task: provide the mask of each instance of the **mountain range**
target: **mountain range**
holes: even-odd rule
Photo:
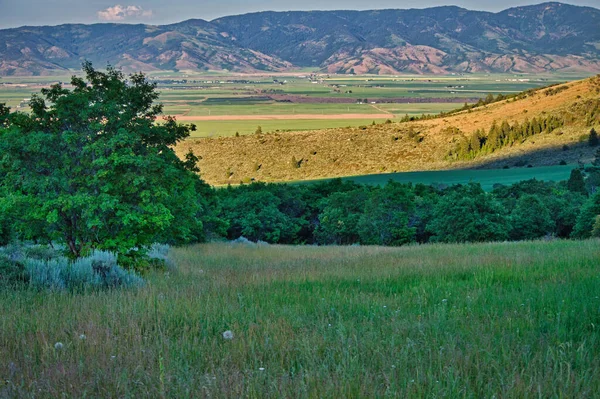
[[[224,70],[240,72],[274,71],[289,71],[299,68],[314,68],[328,73],[391,74],[403,72],[418,73],[521,72],[534,73],[550,71],[600,72],[600,10],[553,2],[507,9],[497,13],[473,11],[453,6],[404,10],[263,12],[219,18],[212,21],[193,19],[169,25],[94,24],[90,25],[76,24],[36,27],[28,26],[0,31],[0,75],[45,75],[62,73],[79,68],[83,60],[89,60],[98,65],[112,64],[128,71],[151,71],[162,70],[193,71]]]

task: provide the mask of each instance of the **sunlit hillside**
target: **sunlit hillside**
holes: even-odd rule
[[[584,143],[591,128],[600,125],[600,77],[522,93],[515,97],[432,119],[403,122],[392,122],[358,127],[298,132],[278,132],[248,136],[189,140],[176,149],[181,155],[191,149],[202,158],[199,163],[203,178],[213,185],[254,181],[287,181],[402,171],[451,169],[475,166],[494,162],[499,165],[513,166],[511,159],[530,155],[533,163],[540,164],[555,164],[559,162],[557,157],[546,154],[536,160],[535,152],[556,150],[561,158],[570,162],[585,161],[591,154]],[[510,126],[540,122],[542,131],[532,130],[528,137],[518,137],[510,142],[493,149],[485,148],[467,157],[456,157],[456,150],[463,142],[471,140],[473,133],[479,129],[483,130],[484,141],[495,122],[499,128],[505,120]],[[547,127],[542,126],[550,120],[558,122]]]

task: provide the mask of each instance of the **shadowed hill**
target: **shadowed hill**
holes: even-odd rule
[[[588,136],[591,127],[600,127],[600,77],[521,93],[513,98],[432,119],[349,128],[299,132],[273,133],[238,137],[190,139],[176,149],[181,154],[191,149],[202,158],[199,164],[203,178],[212,184],[222,184],[256,181],[282,181],[305,180],[343,176],[423,170],[436,170],[482,166],[486,164],[505,165],[507,160],[518,157],[527,160],[528,153],[554,154],[565,145],[574,147]],[[558,163],[557,159],[542,156],[534,159],[536,164]],[[473,137],[479,130],[478,145],[469,146]],[[589,151],[577,156],[590,157]],[[508,127],[512,128],[503,133],[500,129]],[[568,155],[561,153],[561,159]]]

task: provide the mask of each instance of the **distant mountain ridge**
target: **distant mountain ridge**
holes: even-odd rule
[[[600,9],[556,3],[543,4],[513,8],[497,13],[468,10],[453,6],[404,10],[263,12],[224,17],[211,21],[195,19],[164,26],[116,24],[72,24],[49,27],[28,27],[0,30],[0,75],[31,75],[50,74],[78,67],[85,58],[99,65],[110,63],[128,70],[225,70],[243,72],[291,70],[296,67],[313,67],[329,73],[390,73],[507,72],[581,71],[600,72]]]

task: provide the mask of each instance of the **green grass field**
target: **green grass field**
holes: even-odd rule
[[[527,168],[523,167],[506,169],[466,169],[394,173],[343,177],[342,180],[351,181],[362,184],[384,185],[390,180],[401,183],[407,183],[432,185],[443,185],[466,184],[471,182],[480,183],[484,190],[491,191],[495,184],[509,185],[522,181],[532,179],[547,181],[561,181],[568,180],[571,172],[578,165],[558,165],[554,166],[547,166]],[[295,184],[309,184],[320,180],[298,182]]]
[[[208,244],[174,250],[172,256],[179,270],[148,275],[148,285],[138,291],[91,292],[79,294],[4,290],[0,292],[0,397],[247,397],[256,398],[447,397],[452,398],[595,397],[600,391],[600,241],[594,240],[482,244],[478,245],[433,245],[396,248],[364,247],[299,247]],[[230,329],[235,337],[227,341],[221,334]],[[55,350],[55,342],[62,342],[63,349]]]
[[[495,184],[501,184],[508,185],[533,178],[546,181],[559,181],[568,180],[571,171],[577,165],[559,165],[555,166],[536,167],[528,168],[492,169],[458,170],[431,171],[421,172],[411,172],[391,174],[382,174],[365,176],[351,177],[346,178],[358,183],[367,184],[384,184],[391,179],[391,180],[403,183],[442,184],[446,185],[461,184],[466,184],[470,182],[480,183],[485,190],[491,190]]]

